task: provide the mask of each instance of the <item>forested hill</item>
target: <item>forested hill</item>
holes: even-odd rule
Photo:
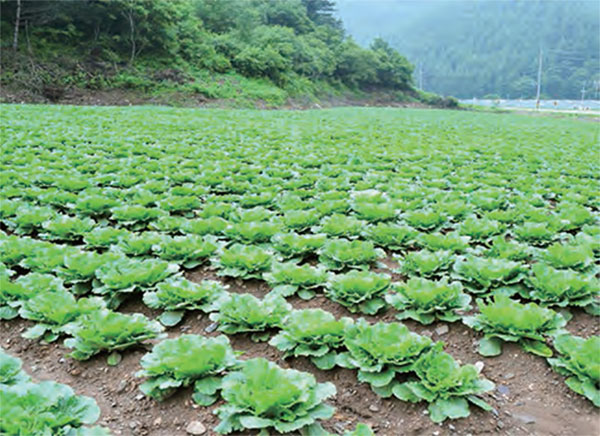
[[[431,98],[413,90],[411,75],[414,67],[383,40],[377,38],[367,47],[362,47],[346,36],[342,22],[335,15],[334,0],[84,0],[75,1],[1,0],[2,85],[38,90],[58,100],[65,89],[105,90],[118,88],[139,90],[148,93],[173,91],[196,94],[209,99],[236,99],[261,100],[276,106],[291,97],[352,92],[364,95],[373,92],[383,92],[397,99],[420,100]]]
[[[415,81],[422,77],[423,88],[429,91],[466,98],[496,94],[506,98],[526,98],[535,96],[539,51],[542,50],[542,94],[548,98],[580,98],[582,88],[586,88],[588,97],[598,98],[598,84],[600,80],[600,2],[593,0],[584,1],[576,0],[437,0],[417,1],[394,0],[378,1],[354,0],[338,0],[339,14],[349,33],[364,46],[377,36],[385,38],[415,65]]]

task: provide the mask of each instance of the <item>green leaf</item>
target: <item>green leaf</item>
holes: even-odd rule
[[[552,357],[552,349],[542,342],[533,340],[526,339],[522,339],[520,342],[524,350],[543,357]]]
[[[388,370],[376,373],[374,372],[367,372],[360,370],[358,372],[358,377],[357,377],[360,382],[366,382],[376,387],[382,387],[387,385],[394,379],[395,375],[395,371],[389,368]]]
[[[466,398],[471,402],[482,409],[486,411],[490,411],[494,409],[489,405],[489,404],[479,397],[474,395],[468,395]]]
[[[165,311],[157,318],[163,325],[168,327],[177,325],[182,319],[186,311]]]
[[[432,421],[437,423],[442,422],[447,418],[453,419],[469,417],[470,413],[468,402],[464,398],[454,397],[455,398],[440,399],[435,402],[430,404],[429,407],[430,417]]]
[[[119,364],[122,359],[122,355],[120,353],[116,352],[113,352],[109,354],[107,358],[107,364],[111,366],[115,366]]]
[[[261,428],[265,428],[273,425],[274,424],[273,420],[269,419],[261,418],[253,416],[240,416],[239,419],[240,423],[246,428],[253,429]]]
[[[483,356],[490,357],[500,355],[502,352],[502,341],[497,338],[487,338],[483,337],[479,342],[479,353]]]
[[[394,396],[403,401],[413,402],[413,403],[421,401],[421,398],[414,393],[413,390],[408,387],[406,383],[399,383],[392,388],[392,392]]]
[[[327,370],[331,369],[336,366],[336,360],[337,356],[335,352],[330,352],[322,356],[316,357],[312,357],[311,360],[319,369],[323,370]]]
[[[22,334],[22,337],[28,339],[37,339],[44,335],[46,332],[48,328],[48,326],[43,324],[36,324],[35,326],[31,327]]]

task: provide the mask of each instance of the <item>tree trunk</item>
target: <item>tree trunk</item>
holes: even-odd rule
[[[17,0],[17,5],[15,23],[14,29],[13,44],[13,51],[17,51],[18,47],[18,39],[20,22],[21,10],[21,0]]]
[[[135,31],[135,26],[133,16],[133,12],[131,9],[127,15],[129,21],[130,27],[130,35],[131,49],[130,62],[129,60],[130,65],[132,65],[134,61],[136,53]]]

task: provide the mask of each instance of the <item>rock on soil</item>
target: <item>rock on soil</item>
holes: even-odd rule
[[[186,428],[186,432],[191,435],[201,435],[205,433],[206,431],[206,427],[199,421],[191,421]]]

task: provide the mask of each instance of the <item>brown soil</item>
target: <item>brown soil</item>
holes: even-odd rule
[[[5,86],[0,88],[0,103],[16,103],[82,105],[105,106],[158,105],[185,107],[235,108],[241,105],[234,100],[209,99],[202,95],[175,91],[154,95],[138,91],[122,89],[94,90],[78,88],[69,88],[57,99],[51,100],[43,95],[30,89],[13,88]],[[415,102],[402,102],[394,101],[394,97],[383,93],[368,95],[364,98],[347,95],[324,97],[317,103],[310,100],[301,98],[288,100],[282,107],[276,107],[276,109],[305,110],[345,106],[386,107],[397,107],[428,108],[426,104]],[[253,104],[256,109],[275,109],[261,100],[257,100]]]
[[[505,345],[503,355],[493,358],[483,358],[476,353],[478,335],[460,323],[451,324],[448,333],[440,336],[434,332],[442,323],[425,326],[407,320],[406,325],[414,331],[445,342],[447,351],[463,363],[484,362],[483,374],[496,383],[496,390],[485,397],[494,408],[492,414],[473,408],[470,418],[445,422],[441,425],[433,424],[426,415],[426,405],[405,403],[395,399],[382,399],[372,392],[368,386],[357,382],[355,371],[343,369],[319,371],[306,359],[282,360],[280,352],[266,343],[253,343],[246,334],[230,336],[233,348],[244,351],[244,358],[262,356],[283,366],[313,373],[319,382],[330,381],[337,386],[337,397],[331,402],[338,408],[334,417],[323,426],[336,435],[352,429],[358,421],[370,424],[378,435],[394,436],[399,435],[539,435],[590,436],[600,434],[600,417],[592,403],[571,391],[564,383],[564,378],[552,371],[544,359],[527,353],[513,344]],[[215,434],[213,430],[219,419],[212,413],[220,403],[210,407],[198,407],[191,399],[191,388],[179,391],[172,397],[161,403],[144,396],[137,388],[141,380],[133,376],[140,368],[139,362],[146,350],[139,348],[125,351],[121,363],[115,367],[106,365],[106,354],[101,354],[83,363],[63,356],[68,352],[61,342],[49,345],[24,339],[19,335],[32,324],[24,319],[1,323],[0,343],[9,353],[22,359],[25,370],[38,380],[52,380],[68,384],[78,393],[96,398],[102,412],[99,423],[108,427],[117,435],[137,435],[170,436],[185,435],[187,423],[198,420],[208,428],[206,434]],[[182,333],[191,333],[215,336],[220,332],[205,333],[205,329],[212,323],[207,316],[198,312],[188,312],[181,324],[168,330],[169,336],[174,337]],[[599,321],[582,312],[577,312],[567,326],[572,333],[586,337],[600,333]],[[354,316],[341,306],[320,295],[308,302],[295,298],[288,299],[295,308],[321,307],[337,316]],[[261,297],[269,290],[264,282],[223,279],[232,292],[248,292]],[[138,312],[155,318],[160,312],[149,309],[141,303],[139,296],[134,296],[119,309],[126,313]],[[195,281],[217,277],[209,269],[199,269],[186,276]],[[392,312],[367,319],[372,320],[394,321]]]

